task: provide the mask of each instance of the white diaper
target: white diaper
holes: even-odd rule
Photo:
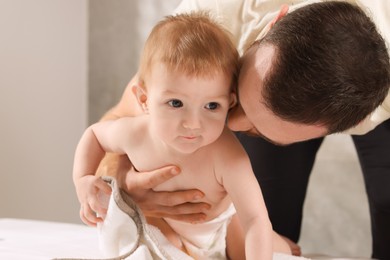
[[[193,224],[169,219],[165,219],[170,226],[180,235],[183,243],[187,250],[189,255],[198,260],[205,259],[226,259],[226,237],[228,224],[229,224],[232,217],[236,212],[234,205],[232,203],[228,208],[228,209],[216,218],[205,223]]]

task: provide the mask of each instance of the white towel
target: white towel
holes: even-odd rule
[[[192,260],[193,259],[180,250],[173,246],[157,228],[151,225],[147,224],[142,212],[127,194],[120,190],[114,178],[104,178],[104,180],[110,184],[112,188],[112,192],[109,201],[108,209],[104,222],[98,225],[100,247],[104,254],[109,258],[114,258],[118,257],[121,259],[131,260],[136,259],[138,260],[143,259],[147,260],[152,259]]]

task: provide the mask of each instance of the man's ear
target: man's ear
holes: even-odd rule
[[[288,13],[289,7],[289,6],[284,4],[284,5],[281,6],[279,11],[277,15],[268,23],[263,31],[258,37],[258,39],[263,38],[269,31],[277,21],[278,21]]]
[[[270,28],[278,21],[288,13],[289,7],[289,6],[285,4],[283,5],[282,5],[280,9],[278,14],[277,15],[269,24],[269,28]]]
[[[143,87],[138,84],[132,86],[132,91],[135,96],[138,103],[140,105],[144,112],[147,112],[147,102],[146,104],[147,99],[147,95],[146,91]]]

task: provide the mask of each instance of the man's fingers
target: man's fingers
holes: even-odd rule
[[[179,191],[167,192],[155,192],[149,196],[152,196],[148,199],[153,199],[154,204],[158,204],[164,206],[178,206],[176,207],[183,206],[184,208],[184,204],[192,205],[196,205],[196,204],[200,199],[204,197],[204,195],[201,191],[194,189],[190,190]],[[204,204],[208,205],[205,203],[198,203],[200,204]],[[195,213],[193,212],[188,212],[191,213]]]
[[[164,217],[194,223],[205,221],[207,211],[211,206],[204,202],[200,202],[205,195],[200,191],[195,189],[191,190],[166,192],[166,191],[157,192],[152,189],[172,178],[180,173],[180,169],[175,166],[168,166],[149,172],[137,172],[132,169],[125,176],[125,180],[127,191],[146,216],[159,218]]]
[[[161,184],[180,173],[180,169],[178,167],[174,166],[168,166],[149,172],[136,173],[134,174],[130,173],[127,175],[130,175],[128,180],[126,180],[126,184],[129,190],[132,190],[132,187],[147,189],[151,189]]]
[[[155,204],[151,205],[150,210],[143,210],[146,215],[153,217],[162,218],[161,217],[174,219],[192,223],[203,222],[206,218],[205,212],[210,208],[209,204],[201,202],[202,203],[186,203],[172,207],[170,206],[163,206],[155,207]]]
[[[164,212],[165,212],[171,215],[179,215],[198,214],[203,214],[208,210],[209,210],[211,206],[209,204],[202,202],[198,203],[186,203],[172,207],[164,207],[163,213]]]

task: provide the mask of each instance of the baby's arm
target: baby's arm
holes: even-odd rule
[[[100,163],[106,152],[124,153],[121,145],[124,137],[129,136],[122,133],[126,127],[126,119],[120,119],[122,120],[111,121],[107,121],[95,124],[87,128],[80,140],[75,153],[73,172],[73,180],[75,185],[78,198],[81,205],[80,216],[84,223],[93,226],[98,222],[102,221],[102,219],[96,216],[95,212],[104,217],[106,209],[100,204],[98,196],[100,191],[107,194],[110,194],[110,187],[102,179],[94,175]]]
[[[221,156],[226,158],[218,158],[217,172],[221,174],[221,180],[223,185],[234,203],[240,223],[243,229],[245,240],[245,251],[246,259],[272,259],[273,249],[273,235],[272,226],[270,222],[264,200],[259,186],[251,167],[249,159],[244,150],[236,139],[228,136],[226,141],[218,142],[222,146],[218,149],[223,151]]]

